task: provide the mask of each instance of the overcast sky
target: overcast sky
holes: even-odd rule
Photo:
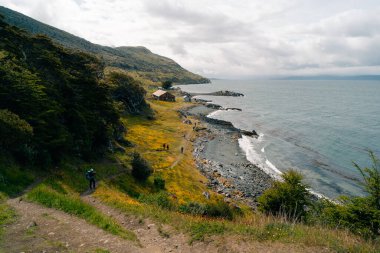
[[[185,68],[208,77],[246,78],[252,76],[338,74],[342,75],[365,74],[380,74],[380,0],[199,0],[0,0],[1,5],[23,13],[38,20],[67,31],[95,43],[111,46],[145,46],[155,53],[172,58]]]

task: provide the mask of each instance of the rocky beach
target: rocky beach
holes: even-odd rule
[[[272,178],[258,167],[247,160],[245,154],[239,146],[238,140],[243,134],[251,136],[255,136],[257,132],[253,132],[238,129],[233,126],[232,123],[207,117],[211,113],[222,108],[218,105],[206,103],[200,103],[179,112],[185,117],[192,116],[198,120],[197,125],[194,124],[194,129],[197,133],[197,137],[194,141],[194,149],[193,154],[196,160],[197,167],[209,180],[209,186],[215,191],[224,195],[227,202],[231,199],[242,200],[255,209],[257,205],[257,197],[270,187]]]

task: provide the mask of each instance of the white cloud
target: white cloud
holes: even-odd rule
[[[357,1],[353,0],[322,0],[318,1],[308,0],[268,0],[264,2],[257,0],[164,0],[160,1],[152,0],[56,0],[52,1],[32,0],[0,0],[0,4],[99,44],[114,46],[129,45],[133,46],[142,45],[159,54],[172,58],[187,69],[208,76],[233,77],[263,75],[345,74],[371,74],[380,72],[380,4],[374,0]]]

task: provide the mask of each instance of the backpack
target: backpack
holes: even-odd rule
[[[90,180],[91,178],[91,172],[89,171],[87,171],[85,175],[87,180]]]

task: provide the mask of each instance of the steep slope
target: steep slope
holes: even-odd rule
[[[40,162],[46,165],[52,161],[57,161],[65,154],[74,154],[81,157],[88,157],[103,153],[112,138],[119,121],[118,111],[114,107],[114,102],[106,85],[101,85],[101,78],[103,74],[103,66],[96,58],[87,54],[75,52],[56,45],[44,36],[31,36],[27,33],[5,23],[0,17],[0,135],[0,153],[10,153],[19,161],[32,164]]]
[[[209,83],[208,79],[195,74],[188,71],[172,60],[168,58],[155,54],[143,47],[119,47],[115,48],[94,44],[84,39],[38,21],[19,13],[4,7],[0,6],[0,15],[4,16],[7,23],[18,27],[34,34],[44,34],[51,38],[55,41],[67,47],[96,54],[102,58],[107,66],[117,67],[129,71],[137,72],[144,77],[154,81],[160,81],[171,80],[180,83]]]

